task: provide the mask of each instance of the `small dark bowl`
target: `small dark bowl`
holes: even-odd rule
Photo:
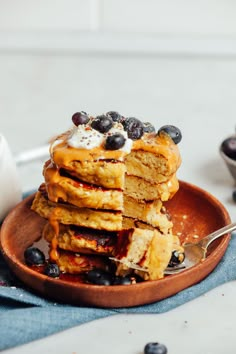
[[[226,165],[229,171],[235,182],[236,184],[236,160],[235,160],[231,158],[225,154],[222,148],[222,143],[220,146],[219,152],[220,150],[220,154]]]

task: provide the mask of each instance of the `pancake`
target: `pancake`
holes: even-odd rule
[[[69,175],[64,175],[60,173],[56,166],[50,163],[50,164],[45,165],[44,172],[45,184],[46,184],[48,199],[56,203],[60,201],[66,202],[73,205],[83,208],[103,209],[112,210],[123,210],[123,194],[121,190],[110,189],[106,189],[103,187],[93,185],[86,183],[74,178]]]
[[[126,169],[125,165],[122,161],[108,160],[99,160],[91,161],[81,160],[83,161],[75,160],[66,160],[66,159],[61,162],[57,155],[55,155],[54,163],[61,167],[59,169],[63,169],[80,180],[88,183],[106,188],[115,189],[124,189],[124,177]]]
[[[78,208],[74,206],[67,204],[57,203],[51,202],[43,196],[43,195],[39,190],[35,196],[34,200],[32,204],[31,209],[38,213],[42,217],[49,220],[67,225],[69,224],[73,224],[78,226],[87,227],[100,230],[117,231],[122,230],[122,213],[118,211],[112,211],[94,210],[87,208]]]
[[[59,232],[57,236],[57,247],[66,250],[72,251],[77,253],[90,254],[97,254],[109,256],[114,256],[117,242],[117,232],[112,232],[102,231],[78,227],[74,225],[67,225],[59,224]],[[54,228],[48,222],[44,228],[43,232],[43,236],[50,244],[55,236]]]
[[[108,258],[100,256],[92,255],[86,255],[67,251],[59,250],[58,253],[59,254],[58,258],[56,262],[59,267],[61,272],[63,273],[76,274],[81,274],[86,273],[92,269],[96,269],[109,270],[110,264],[110,262]]]

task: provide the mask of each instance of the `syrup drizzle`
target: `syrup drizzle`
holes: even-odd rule
[[[59,256],[57,249],[58,243],[59,228],[59,224],[57,216],[57,208],[54,208],[51,213],[49,217],[49,222],[52,227],[54,231],[54,235],[51,242],[51,249],[49,253],[49,256],[51,260],[56,261],[58,260]]]

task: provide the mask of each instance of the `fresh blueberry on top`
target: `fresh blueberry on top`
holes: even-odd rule
[[[106,138],[105,145],[105,149],[108,150],[115,150],[119,149],[124,146],[126,140],[123,135],[119,133],[114,133],[116,134],[111,135]]]
[[[164,126],[163,126],[159,129],[157,134],[159,135],[163,132],[164,132],[170,136],[174,142],[176,144],[177,144],[181,141],[182,137],[182,135],[180,129],[175,126],[171,125],[166,125]]]
[[[143,135],[144,131],[144,127],[142,122],[136,118],[132,117],[128,118],[126,118],[126,119],[122,121],[123,126],[125,131],[127,131],[128,137],[133,140],[135,140],[140,139]]]
[[[26,249],[24,253],[24,256],[26,264],[31,266],[32,265],[41,265],[45,263],[45,256],[43,252],[39,249],[35,247],[30,247]]]
[[[110,111],[105,114],[109,116],[110,116],[114,122],[119,122],[125,118],[121,115],[121,114],[116,111]]]
[[[105,133],[109,131],[112,127],[113,125],[113,121],[111,117],[107,115],[102,115],[98,116],[93,120],[91,124],[92,128],[100,132],[101,133]]]
[[[92,269],[94,270],[90,270],[87,275],[87,278],[90,283],[97,285],[103,285],[107,286],[112,285],[112,275],[105,271],[100,269]]]
[[[234,137],[230,137],[224,140],[221,145],[221,148],[225,155],[226,155],[230,158],[234,160],[236,160],[236,136]]]
[[[57,264],[53,263],[48,263],[45,268],[45,269],[44,273],[50,277],[54,278],[58,278],[60,275],[60,270]]]
[[[83,111],[79,112],[77,112],[73,114],[72,119],[73,122],[75,126],[78,126],[82,124],[87,124],[89,120],[89,117],[87,113]]]
[[[155,132],[155,127],[149,122],[144,122],[143,124],[144,128],[144,132],[146,133],[150,133]]]
[[[147,343],[144,348],[144,354],[167,354],[167,350],[166,346],[157,342],[149,342],[151,343]]]
[[[170,267],[174,267],[180,264],[184,261],[185,257],[184,253],[182,252],[180,252],[176,250],[175,249],[172,253],[171,258],[168,265]]]

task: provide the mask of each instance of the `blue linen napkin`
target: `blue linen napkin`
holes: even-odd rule
[[[166,312],[191,300],[224,283],[236,279],[236,232],[232,234],[229,245],[223,258],[211,274],[206,278],[197,284],[190,287],[169,298],[148,305],[144,305],[130,308],[115,308],[109,309],[85,307],[75,306],[56,303],[34,293],[15,277],[15,275],[10,271],[0,251],[0,331],[1,335],[0,342],[0,350],[2,350],[29,342],[72,327],[94,320],[117,314],[125,313],[132,314],[147,314],[145,313],[156,314]],[[29,192],[25,197],[33,192]]]

